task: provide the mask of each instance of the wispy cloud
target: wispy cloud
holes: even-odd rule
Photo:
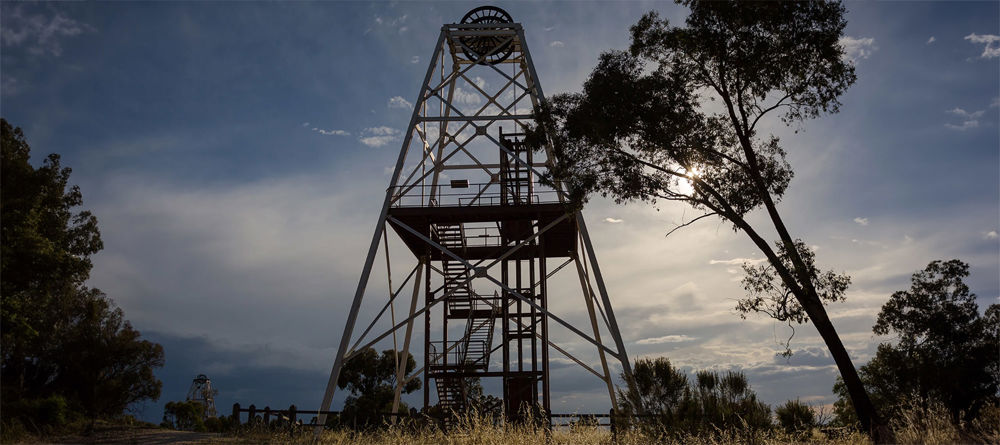
[[[854,222],[862,226],[866,226],[870,223],[868,218],[861,217],[857,217],[853,219]]]
[[[945,112],[955,115],[963,119],[962,123],[957,125],[950,123],[945,124],[946,127],[954,130],[962,131],[979,127],[979,119],[985,112],[985,110],[981,110],[970,112],[958,107],[956,107]]]
[[[392,109],[392,108],[403,109],[412,109],[413,105],[402,97],[400,96],[395,96],[390,98],[388,102],[388,107]]]
[[[16,94],[21,91],[21,89],[17,80],[17,79],[12,76],[8,75],[4,75],[0,84],[0,94],[7,96],[12,96]]]
[[[609,223],[616,224],[623,222],[625,220],[613,218],[612,217],[608,217],[603,220]]]
[[[420,62],[420,56],[412,56],[411,60],[410,61],[411,64],[416,64]]]
[[[984,233],[984,238],[990,240],[995,240],[999,238],[1000,238],[1000,236],[997,231],[993,230]]]
[[[384,146],[397,139],[399,132],[399,130],[384,126],[380,126],[363,129],[359,142],[369,147],[377,148]]]
[[[696,338],[685,335],[668,335],[666,336],[640,339],[635,343],[642,345],[660,344],[667,343],[678,343],[688,341],[695,340]]]
[[[552,41],[549,45],[550,47],[559,48],[564,47],[565,45],[562,41],[556,40],[554,41]]]
[[[766,258],[755,259],[751,258],[735,258],[727,260],[710,260],[708,264],[716,265],[714,264],[735,265],[741,265],[745,263],[754,264],[758,264],[766,261]]]
[[[974,120],[968,120],[970,121],[965,121],[958,125],[953,124],[949,123],[946,123],[945,126],[950,129],[959,131],[963,131],[979,127],[979,122]]]
[[[350,133],[346,131],[342,130],[327,130],[314,128],[313,130],[323,135],[329,135],[348,136],[351,134]]]
[[[875,45],[874,38],[868,37],[857,38],[849,36],[845,36],[839,39],[839,42],[844,51],[844,56],[852,63],[856,63],[860,60],[869,58],[874,51],[878,49]]]
[[[25,47],[30,54],[41,55],[47,54],[58,58],[62,53],[62,47],[61,42],[64,38],[76,36],[95,29],[91,26],[74,20],[59,13],[49,16],[42,14],[26,14],[21,7],[16,7],[6,13],[3,30],[0,34],[0,38],[4,47]]]
[[[1000,57],[1000,36],[996,35],[986,34],[980,35],[973,33],[964,37],[964,39],[976,44],[985,44],[984,49],[979,58],[990,59]]]
[[[937,39],[933,36],[930,36],[928,40],[927,39],[926,44],[930,44],[935,42],[936,40]]]
[[[350,136],[350,133],[344,130],[335,129],[329,130],[316,127],[311,127],[311,131],[324,135]],[[306,128],[310,127],[310,122],[303,122],[301,127]]]

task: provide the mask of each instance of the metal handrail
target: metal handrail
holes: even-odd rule
[[[392,188],[392,207],[420,207],[461,206],[466,207],[510,205],[503,202],[501,184],[496,182],[469,184],[468,188],[454,188],[447,184],[429,185],[397,186]],[[539,182],[532,182],[533,191],[528,197],[528,202],[519,205],[550,203],[559,203],[559,196],[557,190],[538,190],[538,186],[548,186]]]

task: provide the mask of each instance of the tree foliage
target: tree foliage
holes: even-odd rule
[[[381,420],[380,414],[391,412],[396,384],[396,364],[404,361],[403,353],[388,349],[379,354],[372,348],[366,348],[350,358],[344,365],[338,380],[338,387],[350,391],[351,395],[346,399],[341,419],[344,424],[362,427],[380,424]],[[408,394],[421,388],[420,379],[409,379],[403,386],[401,394]],[[410,353],[405,356],[405,375],[410,375],[416,367],[416,362]],[[400,402],[402,409],[406,408],[404,403]]]
[[[954,422],[974,420],[985,405],[1000,404],[1000,304],[991,304],[981,316],[975,295],[963,281],[969,274],[969,265],[954,258],[948,261],[933,260],[924,270],[913,273],[910,290],[896,291],[883,306],[872,329],[875,334],[894,336],[896,343],[880,343],[874,358],[860,369],[860,373],[876,404],[891,412],[900,411],[902,403],[915,401],[926,404],[938,402],[948,409]],[[843,383],[839,381],[833,390],[842,397],[836,406],[838,418],[843,423],[851,422],[850,401],[845,398]]]
[[[91,418],[120,415],[132,402],[159,397],[162,383],[153,376],[153,369],[163,365],[163,351],[160,345],[143,340],[112,301],[99,290],[84,286],[92,267],[89,257],[103,248],[96,217],[87,211],[76,211],[83,201],[79,187],[68,185],[71,170],[62,166],[58,155],[50,154],[37,169],[29,163],[30,148],[22,131],[2,119],[2,160],[0,208],[2,215],[2,235],[0,295],[0,316],[2,320],[2,400],[7,407],[11,401],[63,397],[72,410],[81,410]],[[4,417],[15,414],[5,409]]]
[[[653,429],[674,437],[682,437],[687,434],[695,435],[712,433],[722,430],[753,436],[771,428],[770,407],[757,399],[745,375],[740,372],[729,372],[701,371],[696,373],[694,381],[689,381],[687,375],[673,366],[666,357],[636,360],[633,370],[635,392],[629,388],[619,390],[620,408],[626,415],[639,412],[656,416],[649,422],[640,422],[640,426]]]
[[[808,314],[795,297],[793,291],[781,279],[774,267],[769,263],[756,265],[744,262],[743,267],[745,273],[742,284],[747,293],[746,297],[738,301],[736,309],[744,319],[749,313],[763,313],[778,321],[786,322],[794,333],[793,323],[800,324],[808,321]],[[850,282],[850,276],[829,271],[822,272],[815,266],[815,252],[801,240],[796,239],[794,245],[807,269],[820,300],[825,303],[843,301]],[[786,269],[790,270],[794,268],[784,245],[780,242],[775,244],[778,257]],[[790,337],[784,342],[785,350],[782,355],[786,357],[791,356]]]
[[[789,400],[775,409],[775,415],[779,425],[786,433],[793,434],[804,434],[809,432],[817,423],[815,414],[809,406],[797,399],[795,400]]]
[[[681,226],[715,215],[747,235],[764,254],[773,270],[770,288],[779,293],[783,285],[795,300],[769,294],[758,304],[746,304],[746,309],[768,309],[789,321],[808,318],[821,334],[849,387],[864,428],[875,433],[880,441],[892,441],[892,435],[872,406],[848,354],[826,314],[820,292],[833,297],[846,281],[837,278],[824,290],[822,280],[829,275],[806,261],[776,208],[794,175],[778,138],[760,130],[773,117],[791,125],[839,110],[839,98],[856,79],[854,67],[847,61],[839,41],[845,27],[844,8],[839,2],[819,1],[787,2],[745,2],[682,0],[691,9],[684,26],[672,26],[654,12],[645,14],[631,29],[632,42],[629,50],[604,52],[579,93],[555,96],[543,109],[539,123],[527,140],[536,147],[550,146],[554,160],[550,180],[568,185],[571,201],[580,206],[590,194],[599,193],[620,202],[682,201],[705,213]],[[747,215],[756,208],[765,210],[772,228],[749,223]],[[772,248],[764,229],[777,233],[779,250]],[[750,277],[750,284],[765,285],[767,276]]]
[[[205,416],[205,405],[196,401],[188,400],[190,401],[177,401],[167,402],[164,406],[164,411],[163,420],[161,426],[178,430],[197,431],[205,431],[206,427],[204,422]]]

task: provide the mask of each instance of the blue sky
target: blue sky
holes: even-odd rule
[[[1,3],[0,114],[26,132],[37,162],[48,152],[60,153],[84,192],[84,205],[99,217],[106,249],[95,257],[91,283],[109,294],[144,335],[167,348],[162,400],[139,407],[142,417],[158,421],[165,401],[181,399],[195,374],[207,373],[221,392],[217,403],[224,412],[231,403],[318,406],[371,232],[410,111],[441,24],[457,21],[477,3],[16,3]],[[882,338],[871,334],[875,313],[893,291],[907,288],[909,275],[935,259],[962,258],[972,266],[971,286],[983,307],[1000,297],[1000,132],[1000,2],[849,2],[844,46],[857,65],[858,81],[842,98],[841,112],[788,128],[774,122],[769,130],[781,137],[796,175],[780,208],[793,234],[816,247],[819,265],[852,275],[848,301],[827,308],[858,366],[867,361]],[[761,257],[749,242],[720,223],[708,220],[665,237],[666,231],[693,213],[679,204],[619,206],[595,199],[585,211],[631,356],[665,356],[687,369],[742,369],[765,402],[774,403],[797,397],[816,405],[831,403],[835,366],[812,327],[798,328],[789,361],[774,356],[785,329],[765,319],[740,320],[732,309],[740,293],[738,264]],[[609,2],[498,3],[523,25],[546,94],[578,90],[601,51],[627,46],[627,28],[651,8],[679,24],[685,10],[671,3]],[[556,411],[605,411],[608,404],[600,383],[578,367],[554,366]],[[566,302],[567,318],[582,321],[582,313]],[[569,350],[586,346],[565,336]]]

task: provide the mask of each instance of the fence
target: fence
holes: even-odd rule
[[[267,406],[260,410],[253,404],[243,409],[239,403],[234,403],[232,410],[232,419],[239,425],[245,424],[242,420],[242,414],[247,413],[247,425],[260,423],[264,425],[272,425],[272,420],[288,425],[310,425],[315,426],[319,415],[338,416],[342,411],[298,410],[294,404],[285,409],[273,409]],[[656,415],[616,414],[613,409],[606,413],[583,413],[561,414],[551,413],[547,416],[549,427],[589,426],[609,428],[612,433],[616,433],[620,429],[632,423],[635,419],[656,417]],[[409,412],[397,413],[380,413],[384,420],[393,418],[402,419],[418,419],[427,420],[437,423],[443,428],[446,419],[431,416],[413,409]],[[299,416],[310,416],[314,416],[308,423],[300,422]]]

